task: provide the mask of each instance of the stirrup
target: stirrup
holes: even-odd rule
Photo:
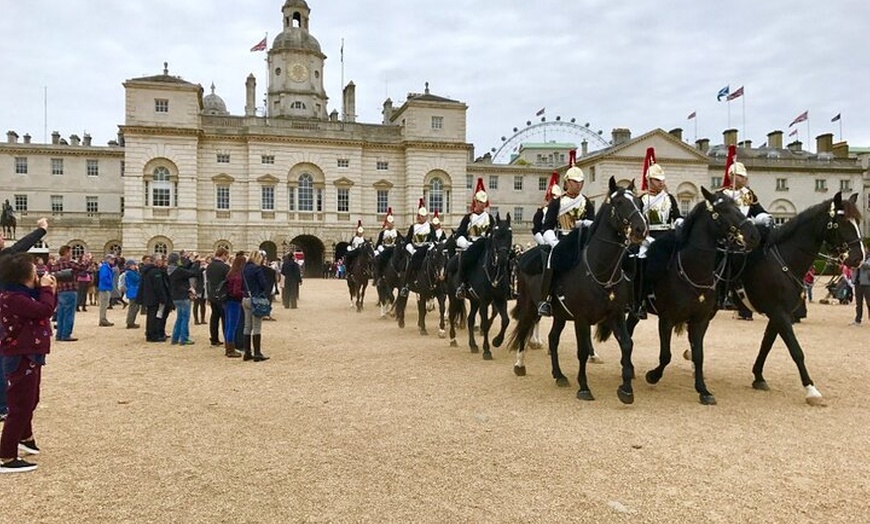
[[[646,308],[642,305],[636,308],[634,313],[635,317],[641,320],[644,320],[648,318],[648,314]]]
[[[407,286],[403,286],[400,290],[400,293],[399,293],[401,297],[407,297],[409,294],[409,290]]]
[[[456,298],[460,299],[464,299],[466,298],[465,285],[461,284],[457,289],[455,294]]]
[[[547,301],[543,301],[538,304],[537,312],[539,316],[545,316],[549,317],[552,316],[552,308],[551,304]]]

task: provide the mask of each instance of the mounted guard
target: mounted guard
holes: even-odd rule
[[[455,234],[457,247],[460,251],[457,267],[456,280],[458,284],[456,291],[456,298],[465,299],[467,285],[466,275],[471,265],[478,261],[485,247],[483,239],[489,236],[495,221],[486,208],[490,206],[489,199],[484,187],[483,178],[478,178],[471,205],[471,211],[464,216]]]

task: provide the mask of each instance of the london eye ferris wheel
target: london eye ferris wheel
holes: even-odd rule
[[[587,145],[587,151],[592,152],[608,147],[610,143],[602,137],[603,132],[599,130],[595,131],[591,129],[589,123],[577,124],[575,117],[567,121],[558,116],[553,120],[549,120],[545,117],[541,117],[539,122],[527,121],[524,128],[513,127],[513,135],[501,137],[501,147],[491,147],[492,163],[509,164],[524,143],[572,143],[578,146],[585,141]]]

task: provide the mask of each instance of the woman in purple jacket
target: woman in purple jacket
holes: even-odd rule
[[[22,253],[3,259],[0,263],[0,281],[6,282],[6,286],[0,295],[0,316],[2,323],[0,334],[0,360],[6,374],[6,392],[9,413],[0,436],[0,473],[28,472],[38,467],[19,458],[18,453],[33,455],[40,454],[32,432],[32,416],[39,399],[41,369],[50,350],[51,338],[51,317],[56,305],[56,279],[48,273],[39,278],[30,255]]]

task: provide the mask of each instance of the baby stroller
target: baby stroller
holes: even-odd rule
[[[820,302],[824,304],[830,304],[837,300],[840,304],[845,305],[850,304],[853,298],[853,291],[851,286],[847,280],[843,275],[836,275],[825,285],[828,295],[823,299]]]

